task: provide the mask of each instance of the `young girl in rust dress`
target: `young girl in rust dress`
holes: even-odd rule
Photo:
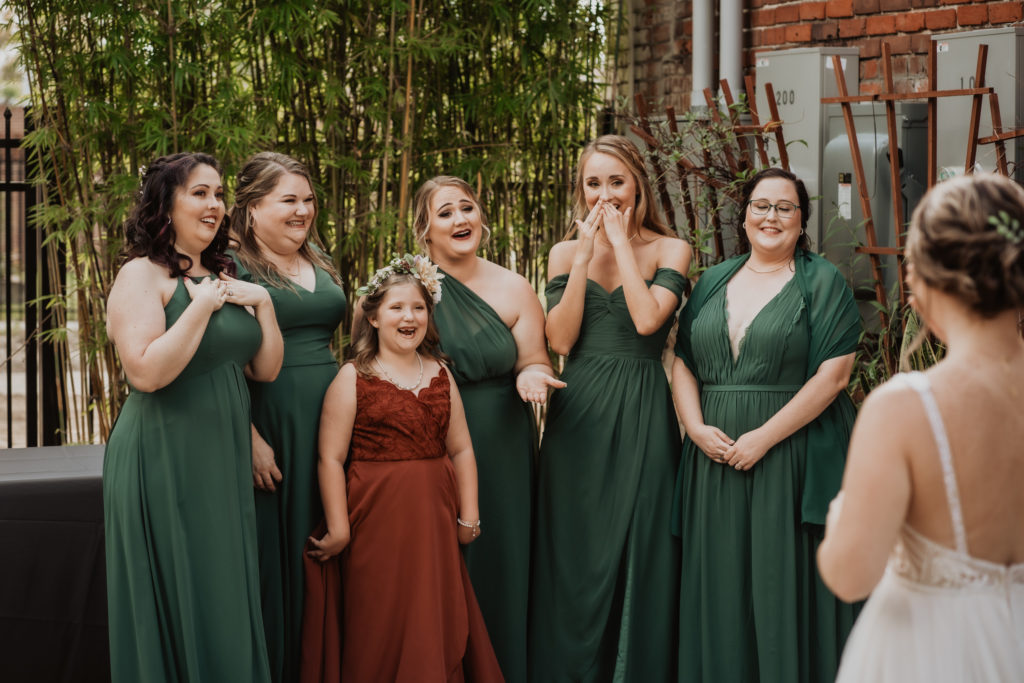
[[[344,642],[340,661],[343,681],[498,681],[503,680],[458,547],[479,537],[476,465],[464,412],[454,380],[444,366],[432,313],[440,294],[440,278],[427,258],[404,256],[378,271],[362,290],[361,315],[353,326],[352,361],[344,366],[326,393],[321,421],[319,478],[328,532],[319,540],[311,539],[310,556],[323,561],[341,552]]]

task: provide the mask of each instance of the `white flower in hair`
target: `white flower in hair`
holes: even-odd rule
[[[434,303],[441,302],[441,285],[440,280],[444,278],[444,274],[438,273],[438,268],[426,256],[406,254],[400,257],[396,255],[386,266],[377,270],[367,284],[356,290],[356,296],[364,296],[373,294],[392,274],[410,274],[420,281],[431,296]]]

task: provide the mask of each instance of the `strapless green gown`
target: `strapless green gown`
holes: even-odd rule
[[[478,468],[480,511],[484,532],[476,542],[464,548],[464,556],[488,632],[507,682],[526,682],[527,619],[532,497],[532,464],[535,450],[536,432],[532,411],[516,392],[514,370],[518,351],[511,333],[494,309],[462,283],[447,273],[443,282],[443,297],[434,311],[443,351],[453,359],[452,371],[464,405]]]
[[[111,670],[114,683],[172,683],[208,681],[269,682],[268,663],[260,608],[255,519],[252,488],[249,397],[242,369],[260,347],[261,335],[258,323],[244,308],[228,304],[212,314],[199,347],[189,364],[171,384],[150,394],[132,390],[121,411],[106,447],[103,480]],[[181,279],[165,310],[167,326],[173,325],[191,301]]]
[[[680,433],[661,356],[673,317],[651,336],[639,336],[630,317],[622,288],[609,292],[588,279],[581,329],[561,377],[568,385],[552,395],[540,451],[530,624],[530,674],[533,682],[674,681],[677,648],[679,545],[670,530],[672,484],[678,464]],[[675,270],[659,268],[649,286],[662,286],[680,297],[686,280]],[[568,278],[563,275],[551,279],[546,290],[549,309],[560,301]]]
[[[283,476],[275,492],[255,491],[262,606],[273,683],[288,683],[298,680],[301,651],[301,632],[304,598],[303,545],[323,515],[317,480],[318,434],[323,398],[339,367],[329,344],[344,315],[347,302],[343,291],[323,269],[315,268],[315,287],[312,292],[296,285],[294,290],[259,282],[269,290],[284,343],[283,365],[278,377],[271,383],[250,382],[253,424],[275,453],[275,461]],[[239,277],[251,281],[253,277],[238,264]]]

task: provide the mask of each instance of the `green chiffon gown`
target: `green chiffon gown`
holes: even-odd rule
[[[681,436],[660,354],[673,323],[671,316],[656,333],[643,337],[635,331],[621,286],[610,293],[588,279],[580,333],[561,376],[568,386],[552,394],[540,453],[530,623],[530,674],[533,682],[674,681],[676,670],[678,611],[679,544],[670,531],[672,484],[677,468]],[[680,297],[686,281],[682,275],[671,269],[658,269],[650,286],[661,286]],[[561,300],[568,277],[561,275],[550,280],[546,291],[549,310]]]
[[[269,290],[284,343],[284,358],[282,368],[276,380],[270,383],[250,382],[253,424],[275,453],[275,461],[283,476],[274,492],[255,490],[262,606],[273,683],[287,683],[298,680],[301,651],[301,633],[304,591],[303,546],[323,514],[317,481],[318,433],[323,398],[339,367],[329,344],[345,313],[346,299],[343,291],[323,269],[315,268],[315,284],[312,292],[295,284],[294,290],[261,282]],[[239,265],[239,277],[250,280],[252,276]]]
[[[464,547],[464,556],[486,626],[506,681],[520,683],[526,682],[527,619],[532,497],[532,465],[535,451],[536,433],[532,411],[516,392],[514,368],[518,357],[514,337],[493,308],[463,284],[447,273],[443,282],[443,296],[434,313],[443,351],[454,361],[451,368],[464,405],[478,468],[480,517],[485,531],[475,543]]]
[[[708,459],[688,437],[684,441],[673,514],[675,530],[681,535],[682,557],[680,604],[679,681],[756,681],[766,683],[834,681],[841,650],[859,607],[841,602],[822,584],[816,568],[816,551],[823,534],[822,519],[808,517],[805,497],[810,456],[809,428],[804,428],[771,449],[750,471],[739,471]],[[726,284],[743,260],[728,262],[705,273],[686,306],[704,301],[697,312],[683,310],[676,348],[699,383],[704,423],[718,427],[733,439],[762,425],[796,395],[824,358],[844,355],[855,349],[860,320],[850,292],[833,268],[806,254],[797,259],[798,272],[753,319],[739,345],[739,356],[734,360],[728,332]],[[822,428],[847,434],[852,418],[842,394],[835,416],[827,409]],[[811,323],[812,309],[843,317],[827,325]],[[814,357],[822,335],[835,335],[836,341],[820,360]],[[831,304],[806,298],[802,286],[811,294],[824,293],[829,286],[837,295]],[[817,286],[802,284],[811,268],[822,278]],[[843,458],[846,450],[821,456]]]
[[[209,681],[269,682],[267,653],[261,616],[250,452],[249,397],[242,369],[258,349],[262,335],[257,321],[244,308],[228,304],[212,314],[197,352],[179,376],[167,386],[151,393],[132,391],[122,409],[110,437],[104,459],[103,480],[111,670],[114,683],[173,683]],[[173,325],[191,301],[181,279],[165,310],[167,326]]]

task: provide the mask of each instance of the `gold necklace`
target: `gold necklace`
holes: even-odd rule
[[[416,356],[419,363],[419,374],[415,383],[411,386],[407,386],[400,383],[387,371],[377,356],[374,357],[374,361],[379,369],[386,379],[398,388],[402,390],[413,391],[419,387],[422,381],[424,369],[422,358],[418,352]]]
[[[792,263],[792,258],[790,260],[779,266],[775,268],[767,270],[758,270],[749,265],[749,260],[744,266],[754,273],[761,274],[768,274],[776,272],[788,266]]]

